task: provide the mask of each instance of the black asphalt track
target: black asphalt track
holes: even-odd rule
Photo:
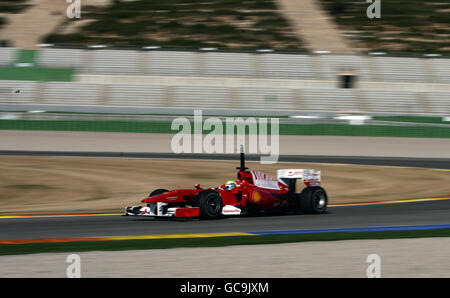
[[[64,237],[132,236],[137,235],[203,233],[246,232],[307,229],[322,229],[367,227],[450,224],[450,200],[352,206],[344,206],[329,207],[327,214],[315,215],[298,214],[290,215],[269,215],[246,217],[229,217],[213,220],[173,220],[113,215],[107,215],[64,217],[0,218],[0,240]],[[288,162],[311,162],[361,164],[393,166],[405,166],[431,168],[450,169],[450,159],[395,158],[306,156],[281,156],[279,161]],[[0,155],[68,156],[123,157],[148,158],[218,159],[225,160],[237,160],[237,155],[182,155],[151,153],[106,153],[1,151]],[[259,160],[259,156],[247,156],[247,160]]]

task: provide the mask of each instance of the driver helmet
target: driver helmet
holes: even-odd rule
[[[225,190],[231,190],[235,188],[236,187],[236,183],[235,182],[230,180],[231,181],[227,181],[225,185]]]

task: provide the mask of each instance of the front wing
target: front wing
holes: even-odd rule
[[[132,206],[126,207],[124,215],[129,216],[139,216],[162,217],[185,218],[192,218],[199,217],[200,213],[200,209],[197,207],[167,207],[168,204],[159,202],[159,203],[150,204],[146,207],[138,206]],[[229,205],[225,205],[222,209],[222,215],[239,215],[242,213],[240,208],[233,206]]]

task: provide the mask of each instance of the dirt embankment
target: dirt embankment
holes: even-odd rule
[[[318,0],[277,0],[282,13],[290,20],[298,36],[299,36],[307,42],[310,49],[314,51],[330,51],[334,53],[347,54],[353,53],[355,50],[348,40],[347,41],[338,28],[331,16],[329,16],[327,12],[323,10]]]
[[[21,214],[75,212],[97,212],[104,211],[121,212],[124,206],[137,204],[155,188],[192,188],[195,183],[200,183],[204,187],[218,186],[235,177],[236,162],[211,161],[169,160],[101,158],[45,157],[22,157],[0,156],[0,214]],[[282,168],[313,168],[322,170],[323,186],[329,194],[330,203],[358,202],[445,196],[450,195],[450,171],[435,171],[427,169],[378,167],[370,166],[315,164],[283,163],[272,165],[264,165],[249,161],[248,166],[256,170],[261,170],[276,178],[276,170]]]
[[[64,0],[29,0],[26,4],[30,6],[19,13],[6,15],[8,23],[0,30],[1,39],[7,40],[15,47],[23,49],[35,49],[36,45],[43,42],[46,36],[53,32],[61,24],[66,20],[69,20],[66,14],[68,9],[71,4]],[[103,6],[109,4],[111,0],[89,0],[81,4],[81,14],[85,5]],[[79,19],[74,19],[73,26],[77,25]]]

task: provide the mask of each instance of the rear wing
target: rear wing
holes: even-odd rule
[[[296,180],[297,179],[301,179],[303,183],[304,183],[308,186],[317,186],[320,184],[321,180],[321,172],[320,170],[308,169],[281,169],[277,171],[277,179],[283,181],[286,185],[288,181],[292,179]]]

